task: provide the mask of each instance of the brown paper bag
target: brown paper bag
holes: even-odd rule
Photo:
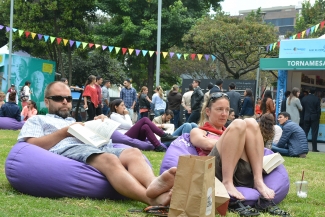
[[[187,216],[190,217],[215,217],[215,199],[214,195],[215,189],[215,183],[214,179],[215,175],[215,157],[211,156],[202,157],[196,156],[180,156],[179,158],[175,180],[172,195],[168,216],[173,217]]]
[[[230,197],[225,187],[221,181],[215,177],[215,203],[216,213],[221,214],[219,215],[225,216],[227,212],[229,203]]]

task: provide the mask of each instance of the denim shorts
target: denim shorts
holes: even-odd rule
[[[87,163],[87,160],[91,155],[96,154],[106,153],[113,154],[119,157],[122,152],[125,149],[121,148],[113,148],[112,144],[107,144],[100,147],[96,147],[92,145],[86,144],[71,144],[73,145],[69,145],[64,148],[57,150],[55,153],[63,156],[80,162]]]

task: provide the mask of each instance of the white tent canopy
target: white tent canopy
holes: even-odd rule
[[[0,54],[9,54],[9,48],[8,44],[0,48]],[[16,51],[12,53],[20,56],[26,56],[28,57],[32,56],[24,51]]]

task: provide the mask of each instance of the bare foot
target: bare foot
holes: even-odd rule
[[[274,199],[275,195],[275,193],[272,189],[268,188],[262,180],[260,181],[255,181],[254,184],[254,188],[259,191],[262,196],[266,199]]]
[[[175,176],[177,167],[173,167],[163,173],[158,177],[151,182],[151,183],[148,187],[146,193],[147,197],[152,198],[152,199],[156,198],[160,195],[166,192],[169,192],[172,187],[173,187],[174,183]]]
[[[169,192],[165,192],[167,193],[164,193],[158,196],[157,198],[153,199],[150,198],[149,202],[151,206],[157,205],[161,205],[166,206],[170,204],[171,198],[171,193]]]
[[[223,183],[227,191],[230,196],[234,197],[239,200],[245,200],[245,198],[235,187],[232,182],[230,184],[230,182],[228,183]]]

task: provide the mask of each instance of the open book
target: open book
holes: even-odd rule
[[[83,127],[81,124],[75,124],[70,126],[67,132],[74,136],[81,141],[86,144],[90,144],[99,147],[110,142],[110,138],[113,133],[118,127],[121,124],[108,118],[103,121],[101,120],[96,120],[85,122]]]
[[[263,168],[264,172],[268,174],[285,161],[283,157],[278,153],[272,153],[274,154],[264,156],[263,159]]]

